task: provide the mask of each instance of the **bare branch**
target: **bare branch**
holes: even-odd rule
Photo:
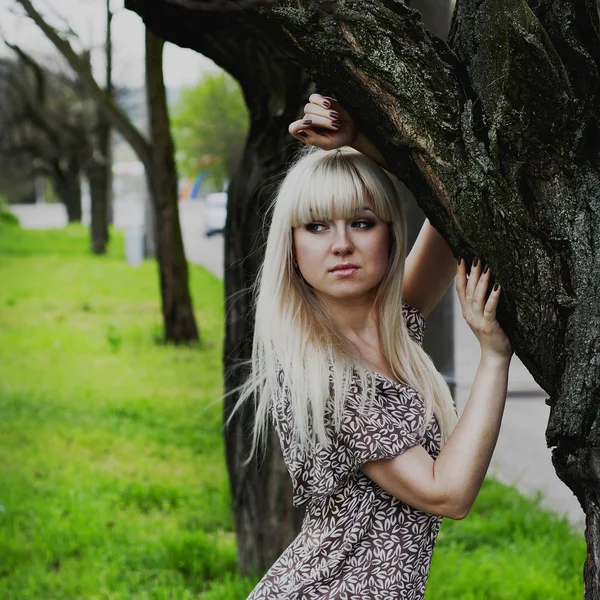
[[[81,45],[81,40],[77,33],[72,29],[67,19],[54,7],[50,3],[46,2],[47,6],[50,11],[55,17],[61,21],[65,28],[59,32],[63,35],[77,39]]]
[[[48,24],[35,8],[30,0],[17,0],[23,7],[29,16],[48,38],[66,60],[72,69],[76,72],[89,94],[99,105],[113,125],[119,131],[132,147],[142,162],[150,168],[152,164],[152,153],[149,143],[142,134],[102,88],[98,84],[92,74],[90,65],[75,52],[69,42],[58,34],[56,30]]]
[[[36,81],[37,88],[36,90],[38,99],[41,104],[45,104],[46,92],[46,83],[43,68],[28,54],[24,51],[16,44],[12,44],[5,40],[5,45],[14,51],[20,57],[22,61],[30,66],[33,70]]]

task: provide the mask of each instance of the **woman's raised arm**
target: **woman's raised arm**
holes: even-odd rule
[[[403,298],[405,302],[417,309],[425,316],[429,314],[445,294],[454,279],[456,272],[456,260],[451,250],[443,238],[431,224],[427,218],[405,262],[405,269],[403,283]]]

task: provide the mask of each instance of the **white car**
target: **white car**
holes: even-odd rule
[[[208,237],[218,233],[223,233],[225,226],[227,211],[227,192],[217,192],[206,195],[204,210],[204,217],[205,235]]]

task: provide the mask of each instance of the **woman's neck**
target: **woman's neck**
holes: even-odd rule
[[[322,300],[335,328],[345,337],[360,348],[360,344],[366,344],[379,348],[379,331],[377,317],[372,298],[365,298],[349,299],[344,297],[343,301],[336,298],[323,297]]]

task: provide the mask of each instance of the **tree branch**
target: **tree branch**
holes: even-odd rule
[[[69,42],[61,37],[43,18],[36,10],[30,0],[17,0],[23,7],[29,16],[44,33],[66,60],[70,66],[77,74],[91,97],[97,102],[112,124],[123,136],[132,147],[142,162],[146,165],[152,165],[152,151],[148,142],[141,133],[101,87],[97,83],[92,75],[90,66],[74,51]]]

